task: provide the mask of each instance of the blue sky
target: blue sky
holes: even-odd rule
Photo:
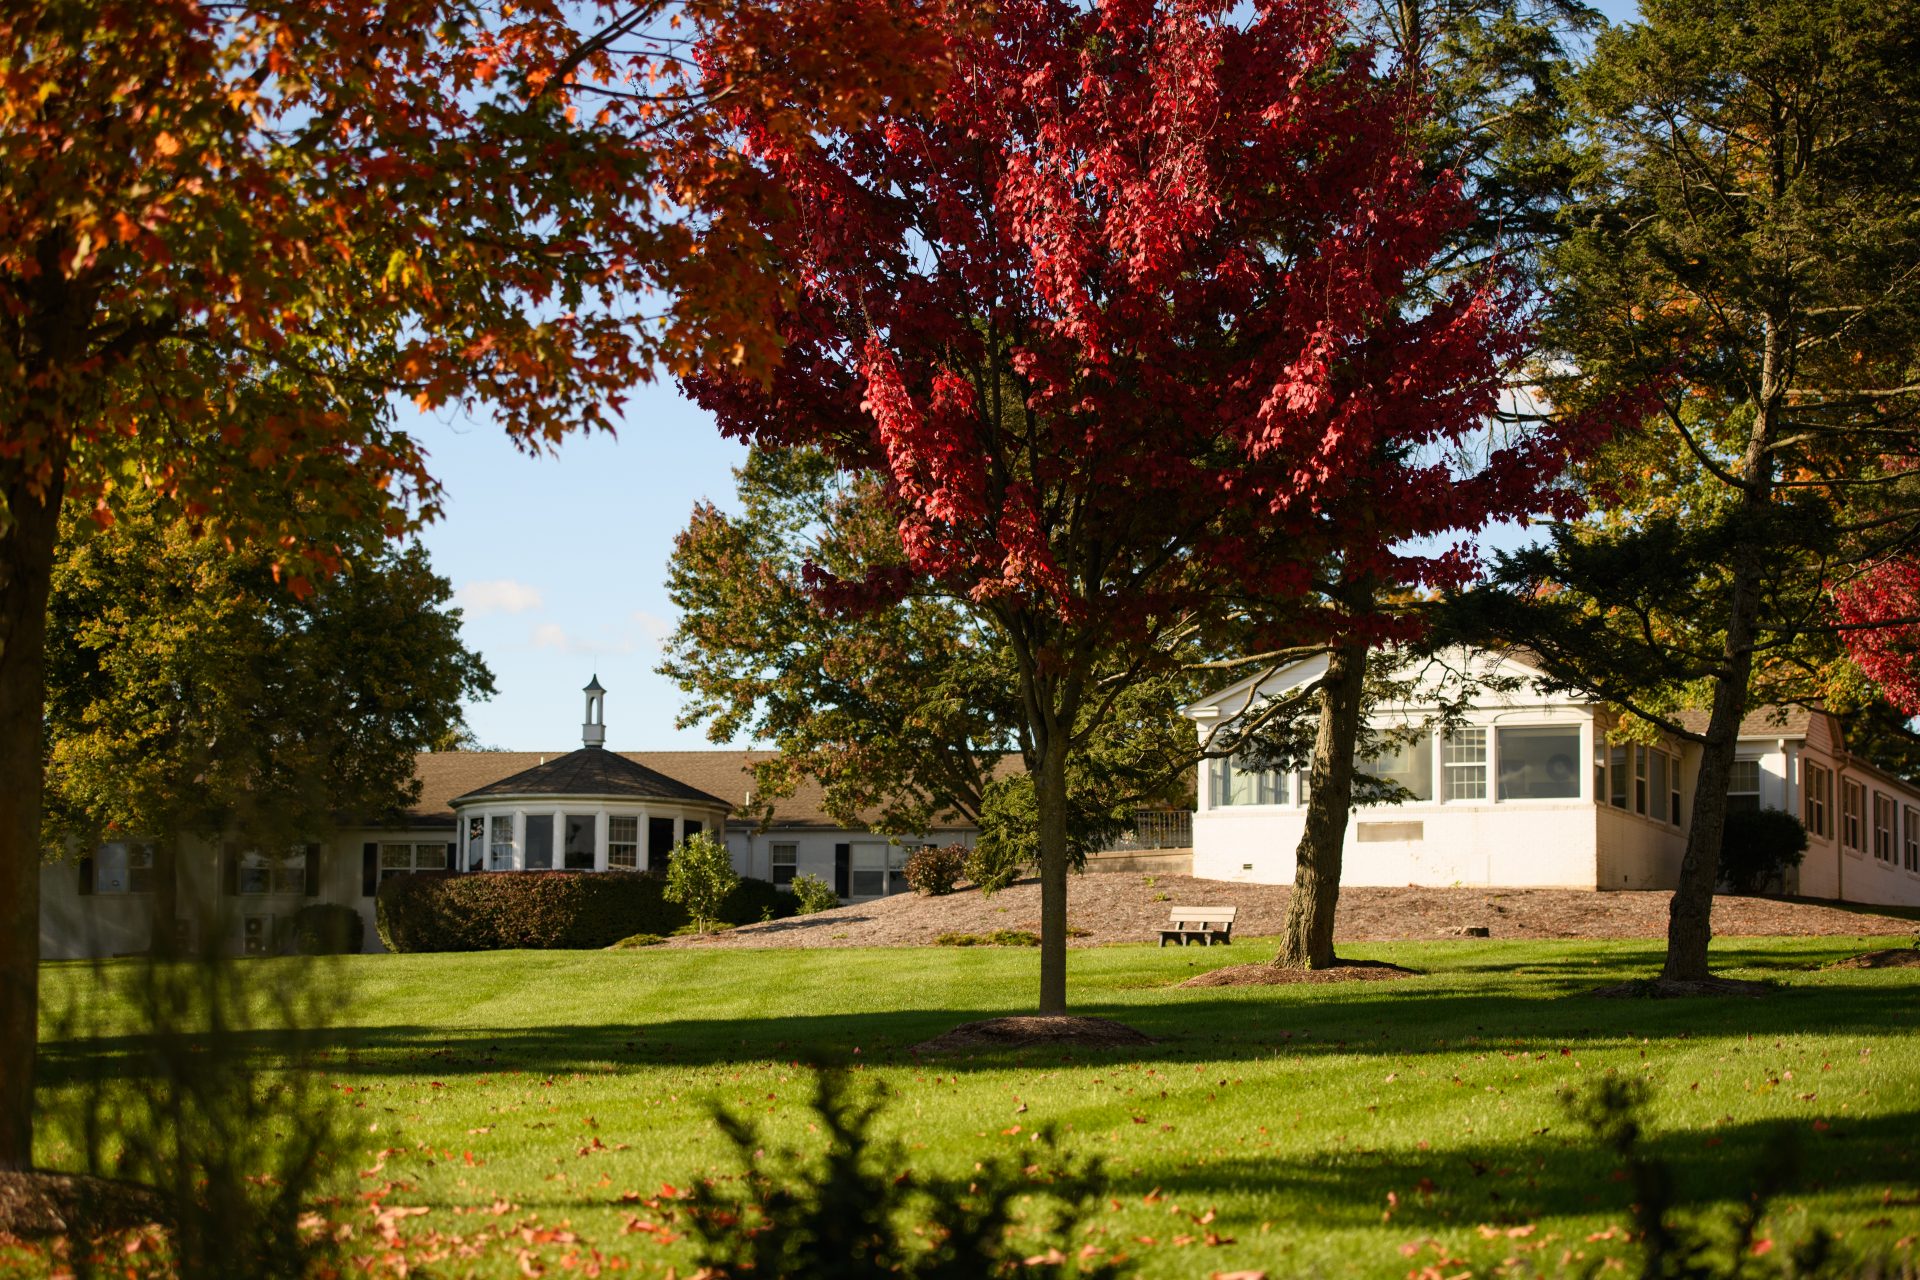
[[[608,745],[628,750],[710,746],[700,728],[675,729],[681,697],[670,681],[655,673],[662,639],[675,625],[663,580],[674,537],[699,499],[734,507],[731,469],[744,460],[745,447],[722,439],[708,416],[679,397],[670,384],[635,390],[618,437],[572,438],[553,456],[532,458],[514,449],[498,429],[484,421],[402,412],[431,455],[434,473],[446,488],[445,515],[422,536],[438,571],[454,582],[467,644],[482,654],[496,677],[497,695],[467,708],[467,720],[483,744],[517,750],[563,750],[578,745],[583,687],[595,673],[607,690]],[[1597,6],[1614,22],[1633,14],[1634,4],[1611,0]]]

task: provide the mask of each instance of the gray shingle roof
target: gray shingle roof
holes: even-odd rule
[[[614,752],[589,746],[532,766],[451,798],[450,806],[498,795],[560,795],[672,800],[711,805],[727,811],[733,806],[728,802]]]

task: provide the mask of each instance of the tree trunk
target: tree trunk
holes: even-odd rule
[[[1039,831],[1041,898],[1040,994],[1038,1012],[1043,1015],[1058,1015],[1066,1013],[1067,878],[1069,867],[1065,744],[1052,734],[1038,740],[1035,791]]]
[[[1673,980],[1705,980],[1708,976],[1712,902],[1717,881],[1727,808],[1727,788],[1741,721],[1745,713],[1763,595],[1766,543],[1772,498],[1772,447],[1783,393],[1781,325],[1767,321],[1758,403],[1740,475],[1742,484],[1737,518],[1742,521],[1730,561],[1731,587],[1722,669],[1715,677],[1713,698],[1696,787],[1691,822],[1677,886],[1670,904],[1668,944],[1662,977]]]
[[[1333,937],[1345,837],[1351,808],[1354,755],[1365,682],[1367,649],[1363,644],[1343,645],[1331,649],[1328,668],[1318,694],[1319,716],[1310,770],[1305,825],[1296,853],[1296,868],[1281,949],[1272,963],[1277,967],[1315,969],[1335,964]]]
[[[18,466],[7,466],[0,483],[12,526],[0,535],[0,1171],[31,1168],[38,1002],[45,641],[46,612],[63,482],[62,458],[58,458],[44,498],[33,496]]]

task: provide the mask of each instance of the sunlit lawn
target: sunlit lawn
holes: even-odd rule
[[[1127,946],[1075,952],[1071,972],[1077,1011],[1120,1019],[1162,1039],[1146,1049],[917,1062],[907,1048],[971,1017],[1025,1010],[1036,982],[1033,952],[995,949],[477,954],[354,958],[332,972],[344,998],[324,1067],[352,1116],[357,1147],[341,1172],[339,1208],[372,1253],[374,1206],[426,1206],[399,1224],[430,1275],[520,1275],[525,1261],[558,1274],[598,1252],[644,1275],[690,1266],[690,1245],[628,1223],[673,1224],[641,1200],[736,1167],[709,1114],[716,1104],[757,1114],[771,1146],[809,1140],[805,1057],[841,1055],[895,1095],[883,1124],[927,1170],[965,1173],[983,1153],[1015,1151],[1050,1124],[1070,1148],[1102,1155],[1111,1181],[1092,1241],[1131,1256],[1143,1276],[1186,1277],[1260,1267],[1278,1276],[1492,1273],[1507,1258],[1550,1271],[1621,1250],[1626,1192],[1608,1155],[1562,1113],[1559,1094],[1611,1071],[1645,1077],[1654,1088],[1650,1147],[1679,1166],[1682,1193],[1695,1204],[1734,1204],[1768,1135],[1784,1128],[1803,1138],[1803,1176],[1768,1228],[1784,1242],[1823,1222],[1859,1246],[1886,1247],[1920,1229],[1920,970],[1818,970],[1821,962],[1904,939],[1732,940],[1715,947],[1720,971],[1783,984],[1765,999],[1599,1000],[1586,991],[1654,967],[1654,944],[1452,942],[1347,948],[1427,971],[1402,983],[1182,990],[1171,985],[1204,967],[1268,958],[1262,941],[1209,951]],[[55,1037],[45,1046],[43,1102],[54,1109],[91,1043]],[[97,981],[85,966],[48,966],[48,1005],[63,1008]],[[58,1137],[46,1138],[43,1164],[72,1161]]]

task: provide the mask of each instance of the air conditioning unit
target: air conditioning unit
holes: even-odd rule
[[[275,917],[271,915],[249,915],[244,918],[242,934],[242,953],[249,956],[265,956],[273,954],[274,925]]]

